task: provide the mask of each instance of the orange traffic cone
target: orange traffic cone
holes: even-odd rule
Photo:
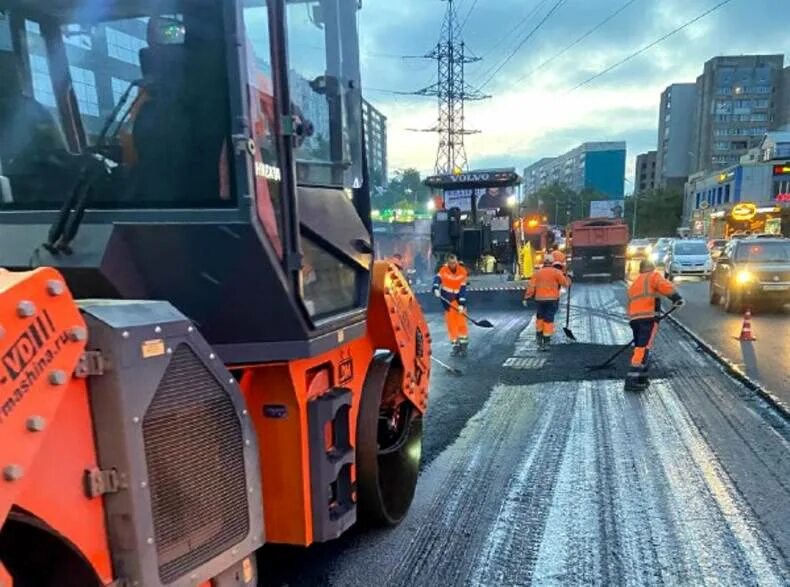
[[[741,332],[739,336],[734,338],[741,341],[756,341],[757,339],[753,334],[751,328],[751,310],[747,307],[744,313]]]

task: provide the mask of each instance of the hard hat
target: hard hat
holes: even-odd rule
[[[648,259],[643,259],[640,263],[639,269],[640,273],[649,272],[653,271],[656,269],[655,265],[652,260]]]
[[[552,266],[553,262],[553,259],[550,257],[546,257],[543,261],[543,266]]]

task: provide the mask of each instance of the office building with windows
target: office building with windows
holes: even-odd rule
[[[761,140],[760,144],[743,156],[738,164],[720,170],[699,172],[691,176],[685,186],[684,217],[688,219],[714,211],[728,208],[740,202],[750,202],[759,205],[787,205],[790,201],[790,132],[768,132]]]
[[[766,132],[775,128],[781,118],[784,56],[780,55],[717,56],[705,63],[703,74],[696,80],[696,103],[692,133],[692,153],[691,172],[721,169],[737,164],[747,151],[759,144]]]
[[[658,174],[657,187],[682,190],[690,172],[692,140],[692,130],[696,105],[697,92],[695,83],[679,83],[668,86],[661,95],[659,113],[656,164]]]
[[[652,191],[656,189],[658,185],[657,168],[657,151],[648,151],[648,152],[637,155],[635,168],[634,193],[638,194]]]
[[[780,97],[780,104],[777,116],[778,116],[776,128],[778,130],[790,130],[790,65],[784,69],[782,87]]]
[[[388,185],[387,140],[387,118],[366,100],[363,100],[363,118],[367,156],[372,187],[384,188]]]
[[[577,192],[588,190],[596,192],[609,199],[619,200],[623,199],[625,170],[626,148],[625,142],[588,142],[560,156],[541,159],[524,169],[524,194],[528,196],[547,186],[557,183],[565,186]]]

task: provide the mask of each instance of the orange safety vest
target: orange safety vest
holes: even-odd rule
[[[526,293],[525,298],[534,296],[536,301],[554,301],[559,299],[560,295],[560,288],[564,286],[567,287],[570,285],[570,279],[565,276],[561,271],[553,267],[544,266],[534,273],[529,283]]]
[[[441,291],[442,297],[450,301],[458,300],[462,305],[465,301],[465,298],[468,273],[466,269],[459,264],[454,272],[445,264],[440,269],[435,280],[434,287],[439,287]]]
[[[637,277],[628,289],[628,296],[629,300],[628,311],[630,320],[645,319],[653,319],[658,315],[660,306],[659,300],[661,296],[669,296],[675,293],[675,287],[656,271],[642,273]]]

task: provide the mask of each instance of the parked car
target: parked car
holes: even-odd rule
[[[708,248],[711,256],[714,260],[719,257],[721,253],[724,249],[728,242],[726,239],[713,239],[708,242]]]
[[[665,275],[671,282],[676,276],[695,276],[708,278],[712,270],[712,260],[705,241],[701,240],[690,240],[682,239],[673,242],[664,261]]]
[[[711,276],[709,294],[710,304],[718,304],[722,299],[726,312],[740,312],[744,304],[767,303],[779,308],[790,302],[790,240],[775,236],[773,239],[761,238],[740,239],[731,241],[717,260]]]
[[[626,254],[629,259],[641,259],[648,258],[652,251],[652,245],[648,239],[633,239],[628,245]]]

